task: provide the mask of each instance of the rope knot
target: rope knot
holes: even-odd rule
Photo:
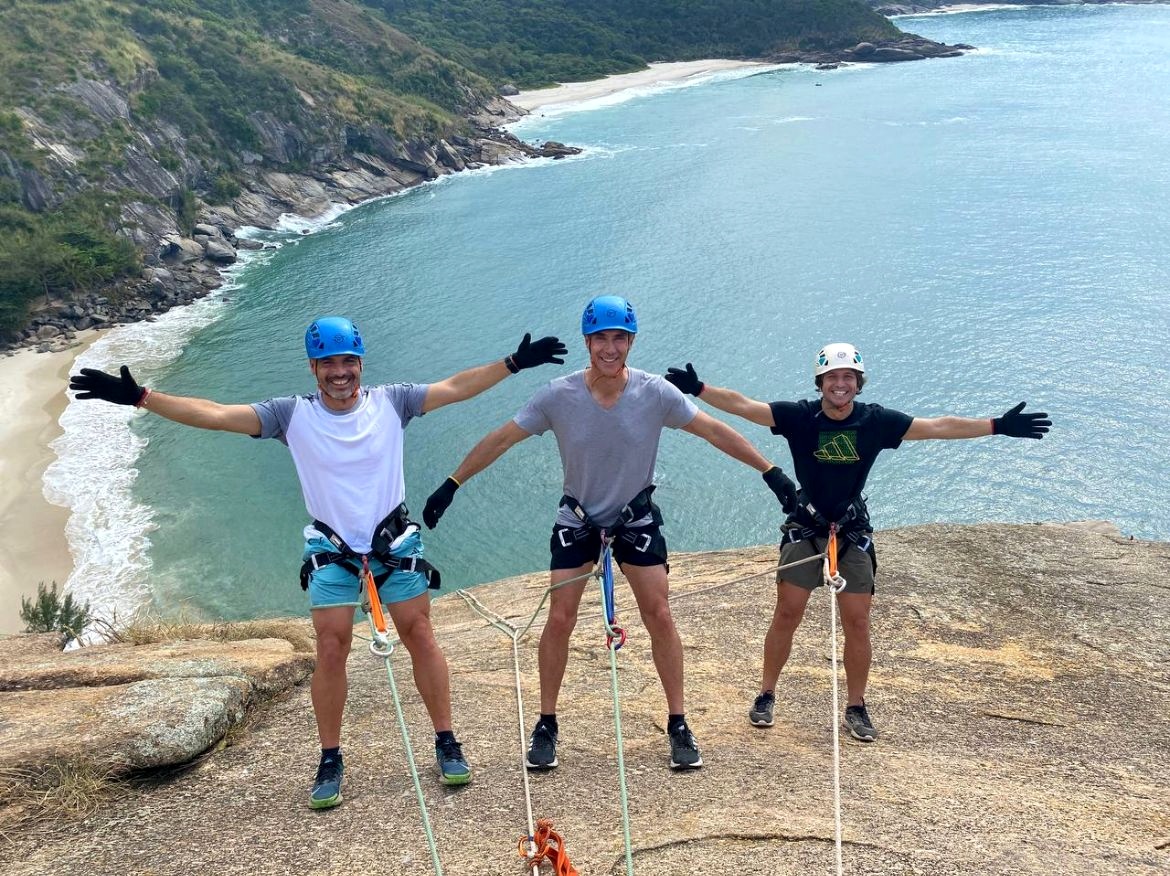
[[[562,838],[558,832],[554,830],[552,820],[547,818],[538,819],[536,831],[533,837],[521,837],[518,842],[518,850],[520,857],[525,859],[525,869],[534,867],[539,868],[540,864],[546,861],[551,865],[555,876],[578,876],[578,872],[569,859]],[[531,851],[526,850],[524,846],[529,846]]]

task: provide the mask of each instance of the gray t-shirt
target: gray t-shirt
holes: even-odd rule
[[[564,493],[576,499],[594,521],[606,527],[615,522],[623,506],[652,483],[662,427],[681,428],[687,426],[699,412],[695,404],[662,377],[631,368],[627,385],[615,405],[607,410],[599,405],[586,386],[583,370],[553,380],[533,396],[514,418],[515,423],[529,434],[540,435],[551,428],[557,440],[564,473]],[[561,508],[556,522],[561,525],[580,526],[580,522],[567,508]]]

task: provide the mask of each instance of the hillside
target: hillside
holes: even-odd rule
[[[844,873],[877,875],[962,873],[966,876],[1161,876],[1170,868],[1170,793],[1164,775],[1170,752],[1164,725],[1170,710],[1170,546],[1072,525],[925,525],[879,533],[880,573],[874,616],[875,661],[868,702],[882,736],[872,745],[842,739],[841,770]],[[0,677],[0,867],[7,876],[224,873],[424,876],[432,871],[382,663],[357,642],[350,658],[345,802],[335,810],[312,812],[305,803],[317,755],[307,684],[272,698],[299,658],[287,641],[238,643],[212,660],[212,642],[154,648],[140,666],[127,653],[58,655],[55,665],[31,646],[13,651]],[[616,609],[630,639],[617,656],[635,871],[640,875],[775,876],[834,873],[829,611],[824,592],[814,593],[779,688],[775,727],[760,731],[745,720],[758,678],[761,643],[772,610],[774,546],[672,557],[672,605],[685,649],[688,717],[703,748],[704,768],[683,775],[667,769],[663,697],[629,589],[619,580]],[[444,871],[451,876],[527,873],[515,852],[526,822],[511,642],[450,593],[434,601],[435,628],[451,666],[455,722],[477,775],[465,789],[444,788],[435,781],[427,721],[403,652],[392,657]],[[573,639],[560,708],[560,768],[530,781],[535,815],[554,819],[582,876],[625,873],[609,666],[594,590],[587,595]],[[27,807],[33,798],[4,776],[37,774],[36,759],[69,750],[99,763],[116,750],[157,755],[187,729],[203,731],[247,699],[254,711],[224,739],[184,772],[148,773],[132,786],[108,788],[80,812],[37,821]],[[547,572],[474,588],[478,599],[519,626],[539,606]],[[518,648],[528,731],[535,715],[538,623]]]
[[[902,34],[893,24],[854,0],[690,0],[645,0],[636,4],[617,0],[582,0],[563,2],[548,0],[362,0],[366,5],[382,10],[392,24],[458,62],[495,80],[531,88],[640,69],[650,62],[720,58],[762,58],[781,51],[841,49],[865,41],[893,40]]]
[[[242,224],[270,225],[282,212],[318,213],[331,203],[364,201],[451,172],[540,153],[497,129],[517,112],[497,96],[504,84],[534,85],[636,69],[648,61],[708,57],[775,57],[780,52],[832,50],[898,39],[899,30],[855,0],[651,0],[636,5],[609,0],[167,0],[147,4],[123,0],[4,0],[0,17],[0,340],[49,341],[85,327],[142,317],[206,293],[217,283],[217,269],[236,259],[234,230]],[[29,310],[66,302],[66,309],[50,307],[28,330]],[[890,61],[922,56],[896,51]]]

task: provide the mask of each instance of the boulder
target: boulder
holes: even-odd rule
[[[236,259],[235,251],[227,241],[219,240],[211,240],[206,243],[205,251],[207,258],[212,261],[221,264],[232,264]]]
[[[202,259],[204,255],[204,248],[192,239],[182,237],[170,236],[164,240],[159,255],[164,262],[184,264],[192,263]]]
[[[151,680],[125,684],[52,691],[40,690],[0,693],[0,769],[34,774],[55,763],[88,764],[93,768],[116,775],[188,762],[218,741],[228,729],[242,718],[250,690],[247,680],[239,677]]]
[[[228,642],[205,640],[179,641],[137,646],[126,644],[87,647],[68,652],[46,653],[43,648],[7,655],[0,669],[0,691],[39,690],[126,684],[143,680],[171,678],[238,676],[247,679],[251,688],[263,693],[270,693],[300,682],[313,667],[313,655],[296,651],[291,643],[283,639],[259,639]]]
[[[923,60],[926,56],[912,50],[892,47],[882,47],[875,49],[872,53],[867,56],[867,60],[878,62],[894,62],[918,60]]]
[[[282,638],[227,642],[196,640],[137,646],[125,644],[89,647],[63,653],[51,646],[58,638],[52,637],[16,637],[2,645],[0,660],[0,770],[39,771],[55,762],[84,763],[116,774],[188,762],[219,740],[228,729],[240,721],[249,702],[302,682],[312,670],[315,658]]]

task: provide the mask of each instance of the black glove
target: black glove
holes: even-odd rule
[[[131,375],[128,366],[122,365],[119,378],[96,369],[82,368],[80,374],[71,376],[69,388],[78,392],[77,398],[85,400],[94,398],[118,404],[132,406],[139,404],[146,392],[136,382]]]
[[[453,500],[454,496],[460,485],[453,478],[448,477],[438,489],[431,494],[426,503],[423,512],[423,519],[426,526],[430,529],[434,529],[442,516]]]
[[[526,333],[516,351],[504,360],[507,367],[514,374],[524,369],[550,363],[563,364],[564,360],[556,357],[566,355],[567,347],[556,336],[548,336],[531,343],[531,333]]]
[[[773,466],[766,471],[762,473],[762,477],[768,486],[774,493],[780,501],[784,513],[791,513],[796,510],[798,502],[798,490],[796,484],[777,466]]]
[[[992,419],[992,433],[996,435],[1041,439],[1049,430],[1052,424],[1046,412],[1021,413],[1025,406],[1025,402],[1021,402],[1001,416]]]
[[[704,389],[704,383],[700,381],[691,363],[687,363],[685,371],[677,368],[669,368],[665,377],[667,381],[684,393],[698,397]]]

